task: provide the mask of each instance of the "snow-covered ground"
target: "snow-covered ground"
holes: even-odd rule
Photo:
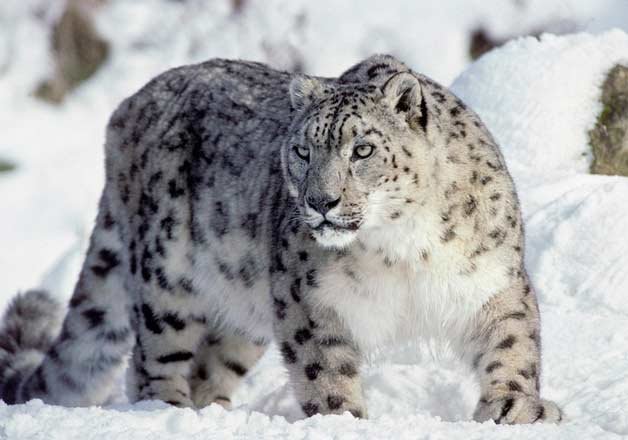
[[[49,68],[45,40],[55,8],[43,8],[50,0],[4,0],[0,6],[0,158],[16,161],[18,171],[0,176],[0,311],[17,290],[42,285],[63,299],[69,296],[81,263],[103,179],[101,147],[105,122],[117,102],[164,68],[216,56],[258,59],[289,67],[298,59],[309,73],[333,75],[373,51],[392,52],[417,69],[448,85],[454,77],[453,90],[477,111],[498,139],[519,189],[527,231],[527,263],[540,298],[543,323],[543,394],[561,404],[569,420],[562,425],[504,426],[469,421],[479,392],[468,371],[445,353],[427,348],[418,354],[404,349],[380,354],[379,361],[363,369],[371,420],[354,420],[350,415],[302,418],[286,384],[286,376],[276,351],[270,351],[237,391],[232,412],[213,406],[197,411],[172,408],[153,401],[128,406],[121,395],[119,403],[103,408],[57,408],[36,401],[11,407],[0,403],[0,439],[154,439],[169,438],[436,439],[607,439],[628,437],[628,266],[628,178],[588,175],[590,156],[586,136],[600,110],[599,87],[607,70],[618,62],[628,63],[628,35],[620,31],[514,41],[467,67],[466,48],[468,31],[481,23],[499,37],[555,23],[570,22],[576,28],[595,32],[616,24],[628,29],[628,3],[624,0],[494,0],[450,0],[437,8],[430,2],[370,1],[351,7],[345,2],[267,1],[255,3],[236,18],[222,2],[114,0],[99,13],[99,27],[113,42],[113,57],[104,68],[59,107],[50,107],[27,96]]]

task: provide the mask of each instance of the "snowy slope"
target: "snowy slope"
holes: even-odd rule
[[[589,158],[586,135],[599,110],[598,87],[612,64],[628,60],[628,35],[617,30],[596,36],[586,34],[515,41],[475,62],[452,84],[455,91],[479,113],[500,143],[520,192],[527,231],[527,263],[542,303],[544,368],[542,386],[544,395],[559,402],[570,420],[561,426],[543,425],[510,427],[469,421],[479,392],[468,371],[446,353],[427,347],[418,354],[405,349],[381,354],[378,362],[363,368],[371,420],[356,420],[348,415],[303,419],[286,384],[286,375],[274,349],[258,365],[234,398],[235,410],[229,412],[214,406],[197,411],[172,408],[155,401],[128,406],[121,395],[118,403],[104,408],[57,408],[36,401],[11,407],[0,403],[0,439],[226,439],[230,438],[375,439],[611,439],[628,437],[628,253],[628,178],[587,175]],[[339,6],[330,15],[308,10],[314,2],[271,2],[277,8],[258,8],[235,23],[228,19],[230,11],[216,3],[195,16],[177,2],[116,0],[103,13],[100,25],[115,41],[114,57],[106,68],[57,109],[24,98],[45,69],[45,29],[37,19],[26,19],[21,9],[39,2],[10,0],[0,6],[0,20],[12,16],[13,36],[28,37],[32,43],[0,76],[0,157],[14,158],[21,166],[18,172],[0,177],[0,310],[16,289],[42,285],[67,298],[77,275],[102,182],[102,131],[109,113],[119,100],[165,67],[214,56],[272,59],[259,42],[260,35],[280,47],[288,41],[313,53],[304,61],[308,72],[333,75],[372,50],[391,51],[445,83],[464,67],[463,32],[479,20],[489,23],[494,32],[504,34],[541,23],[546,17],[573,18],[594,31],[628,16],[625,1],[531,1],[537,7],[519,21],[505,1],[484,2],[471,13],[456,13],[464,2],[453,0],[442,10],[430,11],[426,1],[409,4],[407,16],[432,17],[424,34],[413,28],[407,40],[396,37],[404,22],[388,10],[361,7],[339,33],[347,47],[321,47],[312,31],[328,32],[352,11]],[[438,32],[451,27],[455,50],[432,53]],[[286,18],[310,11],[304,37],[294,37]],[[187,17],[185,35],[168,38],[183,18]],[[364,35],[383,29],[372,45],[364,46]],[[115,26],[128,18],[133,26]],[[402,2],[387,2],[398,11]],[[246,26],[249,35],[238,34]]]

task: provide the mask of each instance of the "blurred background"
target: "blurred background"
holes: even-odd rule
[[[103,181],[102,158],[103,131],[110,113],[121,100],[161,71],[177,65],[202,61],[212,57],[240,58],[265,62],[277,68],[333,77],[354,63],[376,52],[394,54],[415,69],[448,86],[472,60],[516,37],[546,33],[562,34],[585,31],[597,33],[616,26],[628,31],[628,0],[449,0],[435,1],[229,0],[1,0],[0,5],[0,249],[0,308],[14,292],[40,284],[66,296],[71,292],[96,210],[96,203]]]

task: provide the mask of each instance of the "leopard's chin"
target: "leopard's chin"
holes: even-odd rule
[[[348,247],[352,243],[354,242],[357,237],[357,228],[346,228],[337,226],[329,222],[325,221],[320,225],[312,230],[312,235],[318,244],[326,248],[333,248],[340,249]]]

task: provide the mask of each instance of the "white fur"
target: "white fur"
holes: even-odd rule
[[[508,275],[499,262],[500,254],[488,254],[478,258],[478,271],[468,274],[469,259],[459,245],[441,242],[437,210],[425,209],[425,215],[416,214],[403,221],[378,227],[368,227],[360,230],[359,239],[363,247],[355,246],[352,259],[324,270],[319,289],[314,292],[319,305],[335,309],[349,328],[358,344],[367,350],[381,347],[393,341],[423,338],[443,339],[454,343],[461,342],[479,310],[494,295],[508,286]],[[347,269],[354,273],[357,281],[346,275]],[[392,266],[382,271],[385,258]],[[423,251],[429,255],[427,260],[422,258]]]
[[[329,228],[324,228],[319,231],[313,231],[312,234],[318,244],[326,248],[332,248],[341,249],[346,247],[353,243],[357,237],[357,232],[355,231],[340,230]]]
[[[327,227],[320,230],[313,230],[312,235],[317,243],[326,248],[337,249],[342,249],[347,247],[357,239],[357,231],[329,228],[331,227]],[[342,211],[337,207],[332,209],[324,216],[312,208],[306,203],[305,208],[306,216],[305,221],[309,224],[314,227],[320,224],[326,219],[336,224],[343,224],[338,218],[338,214]]]

